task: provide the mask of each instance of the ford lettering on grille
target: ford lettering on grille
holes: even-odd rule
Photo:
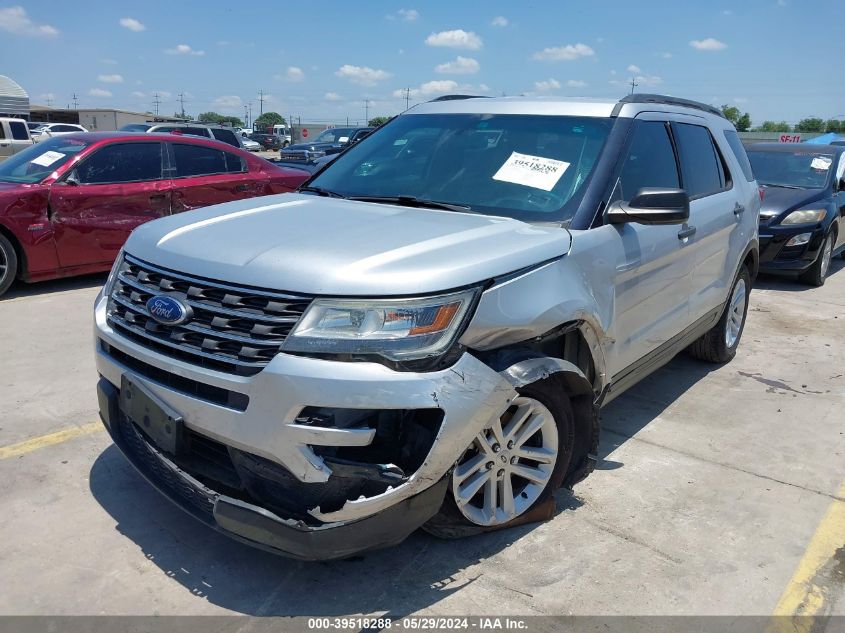
[[[157,295],[150,298],[146,303],[146,307],[151,316],[157,321],[165,325],[178,325],[183,323],[189,319],[191,315],[190,307],[185,305],[180,301],[173,297],[165,295]]]

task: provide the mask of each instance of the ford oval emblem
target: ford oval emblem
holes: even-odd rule
[[[192,314],[191,308],[178,299],[167,295],[157,295],[151,297],[146,303],[146,307],[150,315],[161,324],[173,326],[179,325],[185,322],[191,318]]]

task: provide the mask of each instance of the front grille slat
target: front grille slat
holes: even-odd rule
[[[116,330],[141,345],[194,364],[241,375],[252,375],[259,372],[280,351],[285,339],[311,302],[310,297],[243,287],[193,277],[154,266],[127,255],[122,263],[109,301],[107,315],[110,325]],[[188,322],[177,325],[165,325],[154,319],[146,308],[148,298],[161,293],[171,294],[193,309],[193,316]]]

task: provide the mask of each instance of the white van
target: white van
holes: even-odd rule
[[[32,145],[33,141],[30,135],[26,120],[15,118],[0,118],[0,162],[14,154]]]

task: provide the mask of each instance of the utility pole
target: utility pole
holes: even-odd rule
[[[635,80],[637,78],[633,77],[631,79],[631,94],[633,94],[636,87],[638,87],[639,84],[636,83]]]
[[[250,126],[247,127],[253,127],[254,123],[252,115],[252,101],[249,101],[248,104]]]
[[[154,95],[154,100],[153,100],[155,115],[158,116],[159,112],[159,106],[161,102],[160,98],[158,93],[156,92]]]
[[[183,119],[185,118],[184,101],[184,95],[181,91],[178,95],[179,100],[181,107],[181,118]]]
[[[76,94],[77,93],[73,93],[72,99],[74,107],[74,109],[78,109],[78,98]]]
[[[260,116],[263,115],[263,108],[264,94],[263,90],[259,90],[260,111]]]
[[[408,86],[405,90],[405,92],[406,110],[410,109],[409,108],[410,94],[410,89]]]
[[[249,127],[248,109],[248,105],[244,105],[244,112],[245,116],[244,119],[244,123],[245,127]]]
[[[365,125],[369,125],[369,109],[371,102],[371,100],[367,99],[364,100],[365,110]]]
[[[53,100],[52,97],[48,96],[46,100],[47,101],[47,105],[48,107],[52,107]]]

